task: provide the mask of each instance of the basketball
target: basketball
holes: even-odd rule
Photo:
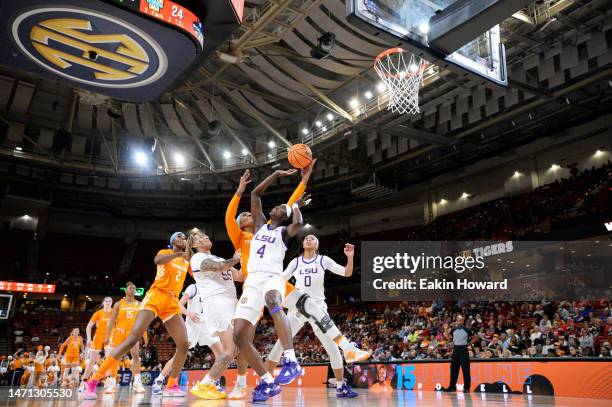
[[[307,145],[303,144],[295,144],[289,148],[288,155],[288,161],[293,167],[298,169],[302,169],[306,167],[311,163],[313,159],[311,149]]]

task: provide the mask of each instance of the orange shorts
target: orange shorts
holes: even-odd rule
[[[40,373],[44,372],[44,365],[42,364],[35,363],[35,373]]]
[[[146,294],[140,305],[139,310],[149,310],[151,311],[164,322],[166,322],[174,316],[181,313],[179,305],[179,299],[171,293],[154,288],[151,288]]]
[[[77,363],[79,363],[79,354],[74,354],[66,353],[64,357],[64,363],[67,365]]]
[[[112,332],[111,337],[109,341],[110,347],[114,348],[121,344],[122,342],[126,340],[129,331],[125,329],[117,327],[115,327]]]
[[[93,340],[93,344],[92,342],[91,350],[98,351],[102,351],[104,347],[104,335],[100,334],[100,335],[95,334]]]

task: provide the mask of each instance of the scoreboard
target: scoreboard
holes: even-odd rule
[[[0,64],[50,79],[63,82],[74,88],[83,88],[121,101],[134,102],[152,101],[181,85],[240,25],[244,7],[244,0],[190,0],[189,7],[183,6],[184,0],[20,0],[16,1],[0,1],[0,26],[5,27],[0,33]]]
[[[134,12],[143,14],[164,22],[185,31],[194,38],[194,39],[202,48],[204,45],[204,38],[202,24],[199,18],[190,10],[181,5],[171,1],[165,0],[112,0],[116,3]]]

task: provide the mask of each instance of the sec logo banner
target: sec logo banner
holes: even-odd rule
[[[97,11],[70,7],[45,7],[27,11],[15,17],[11,25],[12,38],[21,52],[38,65],[45,69],[70,80],[97,87],[110,88],[134,88],[153,83],[164,75],[168,67],[167,57],[164,51],[156,41],[137,27],[117,18]]]

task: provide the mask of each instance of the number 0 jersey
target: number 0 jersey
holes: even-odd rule
[[[201,270],[201,265],[202,261],[209,259],[216,262],[222,262],[224,259],[214,255],[206,253],[198,252],[191,257],[191,266],[199,295],[203,299],[217,295],[221,295],[232,298],[236,298],[237,296],[231,270],[226,270],[221,272]]]
[[[325,270],[328,270],[335,274],[345,276],[345,268],[326,256],[318,255],[312,259],[305,259],[301,256],[293,259],[289,264],[283,273],[284,278],[288,280],[293,276],[296,280],[295,286],[301,291],[307,294],[315,300],[325,300],[324,289],[324,284]]]
[[[255,234],[252,239],[250,244],[249,263],[249,267],[248,271],[249,275],[253,274],[260,275],[282,275],[283,271],[283,262],[287,248],[284,242],[283,237],[285,231],[285,227],[278,227],[270,230],[270,224],[264,224]]]

